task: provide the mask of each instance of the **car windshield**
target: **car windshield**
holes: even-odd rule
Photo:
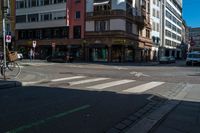
[[[189,54],[188,57],[191,58],[200,58],[200,54]]]

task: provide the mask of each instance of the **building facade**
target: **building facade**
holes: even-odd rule
[[[152,41],[150,37],[151,28],[150,21],[150,0],[87,0],[86,4],[86,8],[85,37],[84,45],[86,56],[86,60],[89,61],[117,62],[124,62],[129,61],[133,62],[138,61],[146,61],[150,60],[151,49],[152,45]]]
[[[189,34],[190,42],[189,51],[200,51],[200,28],[198,27],[194,28],[189,28]]]
[[[5,29],[6,27],[6,33],[7,35],[11,35],[12,37],[12,43],[8,43],[10,44],[8,46],[13,49],[14,49],[15,45],[15,1],[13,0],[7,1],[3,0],[6,2],[8,2],[9,6],[8,4],[9,9],[6,11],[8,12],[5,18],[6,22],[5,27],[6,25]],[[4,49],[3,48],[3,28],[2,30],[3,26],[2,28],[3,22],[2,24],[3,17],[2,10],[0,10],[0,26],[1,24],[0,29],[0,50]],[[2,2],[0,2],[0,7],[2,7]]]
[[[162,0],[161,3],[161,13],[162,11],[161,20],[162,20],[161,23],[161,45],[159,49],[160,56],[173,56],[177,58],[181,58],[182,57],[181,50],[180,46],[182,41],[182,0]]]
[[[28,53],[31,48],[33,48],[33,41],[35,41],[36,42],[35,53],[36,58],[40,58],[43,59],[55,52],[60,51],[68,51],[67,47],[69,35],[69,28],[66,24],[66,0],[19,0],[21,1],[16,1],[16,44],[19,49],[24,55],[26,57],[28,57]]]
[[[150,12],[151,19],[150,17],[152,29],[151,36],[153,43],[152,50],[152,54],[150,55],[152,55],[151,59],[154,61],[158,61],[159,57],[159,53],[160,41],[161,40],[160,37],[161,32],[160,31],[161,27],[160,29],[161,25],[160,26],[161,21],[161,0],[151,0],[151,14]]]

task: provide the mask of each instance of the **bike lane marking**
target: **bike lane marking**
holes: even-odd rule
[[[22,126],[11,130],[6,132],[7,133],[17,133],[25,130],[26,129],[33,128],[31,127],[38,126],[54,119],[57,119],[68,115],[79,111],[84,110],[92,106],[88,105],[84,105],[82,106],[81,106],[77,108],[72,109],[65,112],[60,113],[49,117],[45,119],[41,120],[25,125]]]

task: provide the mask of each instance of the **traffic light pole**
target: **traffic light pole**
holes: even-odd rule
[[[6,68],[6,42],[5,35],[6,37],[5,33],[6,34],[5,22],[5,18],[3,14],[3,41],[4,55],[4,62],[3,66],[4,64],[3,68],[3,72],[4,80],[6,80],[6,76],[5,72]]]
[[[5,39],[6,35],[6,28],[5,19],[6,19],[10,4],[10,1],[8,0],[1,0],[1,6],[3,21],[3,28],[2,26],[3,32],[3,45],[4,57],[3,72],[4,80],[6,80],[6,73],[5,75],[6,67],[6,37]]]

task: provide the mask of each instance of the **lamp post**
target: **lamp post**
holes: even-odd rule
[[[5,72],[6,66],[6,29],[5,20],[7,16],[8,12],[9,14],[9,10],[10,6],[9,8],[10,2],[9,0],[1,0],[1,6],[3,21],[3,29],[2,27],[3,31],[3,44],[4,58],[4,63],[3,70],[4,80],[6,80]]]

